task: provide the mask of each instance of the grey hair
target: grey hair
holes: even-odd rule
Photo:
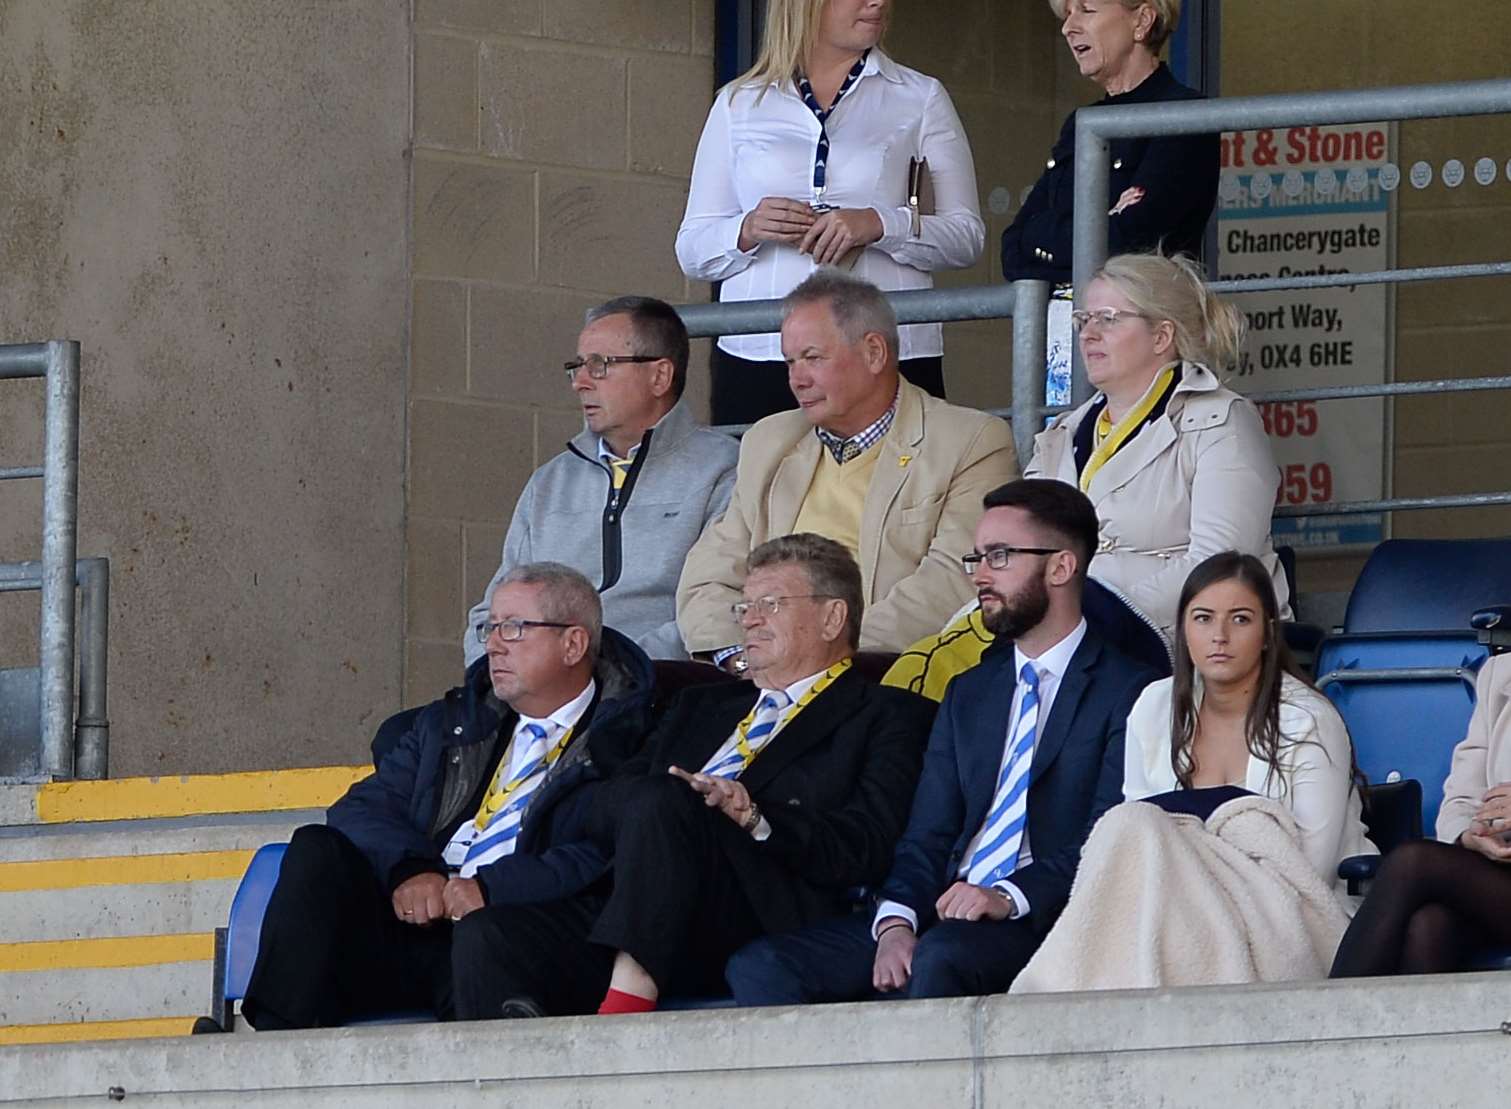
[[[748,555],[747,572],[778,564],[796,564],[805,570],[813,594],[844,601],[847,608],[846,637],[852,650],[858,649],[864,606],[862,578],[859,567],[847,548],[835,541],[813,533],[804,532],[777,537],[760,544]]]
[[[850,345],[858,344],[865,335],[874,332],[882,336],[890,352],[895,356],[899,350],[898,324],[895,313],[884,293],[873,284],[833,268],[818,269],[786,295],[782,303],[783,322],[798,307],[818,303],[827,303],[837,327]]]
[[[541,586],[540,603],[543,618],[549,621],[583,627],[589,633],[589,658],[596,661],[600,649],[602,634],[602,604],[598,592],[586,577],[577,570],[558,562],[540,561],[517,566],[507,572],[495,588],[516,584]]]
[[[612,315],[628,315],[634,332],[634,354],[668,358],[673,364],[672,400],[679,400],[685,388],[690,357],[690,342],[686,328],[675,308],[666,302],[652,297],[627,295],[616,297],[585,312],[585,324],[591,324]]]

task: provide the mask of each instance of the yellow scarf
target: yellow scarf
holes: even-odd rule
[[[808,691],[784,713],[771,733],[771,739],[788,723],[841,675],[851,667],[853,659],[846,658],[829,667]],[[747,742],[748,731],[753,724],[760,701],[738,725],[736,747],[742,759],[740,774],[747,769],[760,752],[752,749]]]
[[[1099,415],[1094,432],[1095,446],[1080,476],[1079,485],[1083,492],[1087,492],[1095,475],[1136,432],[1169,388],[1174,376],[1174,365],[1162,370],[1141,399],[1114,426],[1105,405]]]

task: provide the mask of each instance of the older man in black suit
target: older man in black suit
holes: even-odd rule
[[[760,935],[797,928],[847,910],[854,886],[880,881],[906,819],[934,706],[917,695],[875,685],[853,669],[863,606],[859,568],[843,546],[814,534],[774,538],[751,552],[741,601],[733,605],[754,685],[729,682],[686,690],[675,699],[640,755],[600,788],[595,804],[600,837],[614,850],[612,891],[596,890],[546,905],[489,907],[472,914],[457,928],[458,990],[467,996],[467,1011],[513,1016],[649,1010],[662,993],[721,991],[723,965],[732,951]]]
[[[1081,595],[1098,532],[1097,516],[1084,493],[1061,482],[1033,478],[1007,484],[987,495],[973,550],[961,560],[977,589],[986,626],[997,637],[978,665],[952,680],[933,728],[909,822],[874,914],[850,914],[792,934],[763,938],[731,959],[727,976],[741,1005],[851,1000],[895,991],[910,997],[959,996],[1005,991],[1036,949],[1068,899],[1082,845],[1093,821],[1121,799],[1125,720],[1138,694],[1155,675],[1103,642],[1082,617]]]

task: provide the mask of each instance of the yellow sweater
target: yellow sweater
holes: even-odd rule
[[[821,451],[820,460],[794,523],[794,532],[812,532],[839,542],[859,561],[861,521],[865,498],[880,455],[879,445],[873,445],[862,454],[841,466],[827,449]]]

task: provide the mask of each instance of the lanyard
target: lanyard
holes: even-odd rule
[[[852,665],[852,659],[846,658],[830,667],[796,703],[784,713],[770,733],[771,738],[830,685]],[[748,731],[753,725],[760,701],[738,725],[736,747],[742,759],[741,772],[748,768],[760,751],[751,749],[747,739]]]
[[[511,796],[526,782],[537,774],[550,768],[569,744],[575,728],[567,728],[559,741],[536,763],[527,767],[511,781],[497,789],[499,780],[507,768],[507,761],[501,762],[492,786],[483,801],[475,820],[475,825],[479,831],[486,829],[507,804]]]
[[[806,75],[798,74],[798,89],[805,104],[818,120],[820,131],[816,149],[813,176],[814,207],[822,206],[826,185],[826,170],[830,146],[826,125],[827,120],[863,72],[870,51],[867,49],[852,67],[838,91],[832,104],[826,109],[819,104]]]
[[[1105,407],[1098,417],[1098,424],[1094,431],[1095,446],[1080,476],[1079,486],[1083,492],[1087,491],[1095,475],[1105,464],[1141,427],[1166,394],[1174,379],[1174,369],[1167,367],[1159,375],[1144,396],[1116,425],[1112,425]]]

